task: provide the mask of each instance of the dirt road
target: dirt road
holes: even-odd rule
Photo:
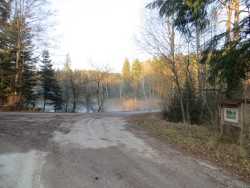
[[[167,145],[163,144],[148,136],[144,132],[127,125],[126,119],[130,117],[122,114],[94,114],[90,115],[86,114],[30,114],[0,113],[0,188],[214,188],[216,187],[221,188],[225,187],[240,188],[248,187],[249,186],[228,175],[222,170],[211,165],[206,162],[192,158],[173,149]]]

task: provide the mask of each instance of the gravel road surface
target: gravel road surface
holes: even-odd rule
[[[0,113],[0,188],[222,188],[226,187],[239,188],[248,188],[250,186],[229,175],[221,169],[214,166],[205,161],[195,159],[180,152],[165,144],[159,142],[142,131],[128,125],[126,121],[130,116],[120,113],[114,114],[110,113],[98,114],[62,114]]]

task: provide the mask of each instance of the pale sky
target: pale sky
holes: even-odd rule
[[[92,64],[101,67],[108,65],[116,72],[120,71],[124,60],[127,56],[131,60],[138,58],[144,58],[145,56],[135,42],[135,37],[142,28],[145,3],[145,0],[51,0],[54,8],[57,11],[56,16],[56,39],[58,46],[52,54],[53,59],[60,68],[64,61],[66,52],[70,54],[73,68],[83,69],[84,68],[88,69],[92,68]]]

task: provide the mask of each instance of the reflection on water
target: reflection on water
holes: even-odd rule
[[[149,100],[131,98],[128,98],[124,99],[107,99],[105,102],[104,106],[104,110],[107,112],[128,111],[156,111],[160,109],[160,100],[158,99],[147,99]]]
[[[125,112],[141,111],[146,112],[159,111],[160,109],[160,99],[155,99],[157,98],[145,100],[143,99],[127,98],[123,98],[121,99],[117,98],[113,98],[111,99],[106,99],[104,103],[104,112],[122,112],[127,111]],[[92,104],[88,106],[87,110],[86,105],[82,104],[78,104],[77,107],[76,112],[84,113],[88,112],[89,113],[97,112],[98,106],[96,105],[94,101]],[[54,112],[54,107],[51,105],[47,105],[46,108],[46,112]],[[41,101],[37,106],[41,108],[42,110],[43,105]],[[69,105],[68,108],[71,109],[73,105]]]

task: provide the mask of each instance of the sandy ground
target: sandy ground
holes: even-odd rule
[[[121,113],[89,114],[44,114],[0,113],[0,188],[217,188],[231,187],[234,188],[246,188],[250,186],[229,175],[224,171],[205,162],[185,155],[145,134],[143,131],[135,129],[128,125],[126,121],[131,115]]]

